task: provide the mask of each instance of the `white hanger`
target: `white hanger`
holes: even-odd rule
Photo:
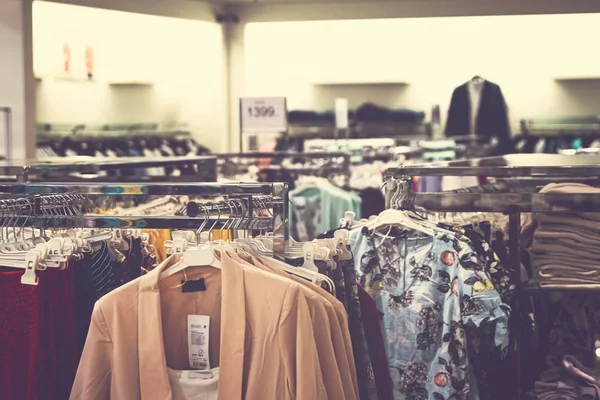
[[[287,264],[274,258],[267,257],[269,258],[261,258],[260,261],[266,264],[268,264],[282,269],[286,272],[300,277],[308,280],[314,283],[320,280],[324,282],[328,285],[330,293],[333,293],[335,289],[335,285],[333,281],[327,276],[320,273],[312,270],[299,267],[294,267]],[[318,257],[320,254],[314,254]]]
[[[365,225],[368,229],[372,230],[372,229],[376,230],[384,226],[395,225],[404,226],[404,227],[422,232],[430,236],[434,235],[433,229],[424,226],[416,222],[403,211],[399,210],[388,209],[383,211],[374,221],[370,222]]]
[[[315,252],[317,248],[317,244],[310,242],[303,245],[303,250],[304,262],[301,268],[316,272],[318,272],[318,268],[314,262],[314,258]]]
[[[344,214],[344,218],[340,219],[340,226],[343,227],[351,227],[354,225],[355,221],[356,214],[352,211],[346,211]]]
[[[339,248],[343,251],[339,258],[342,260],[348,260],[352,259],[352,253],[348,250],[346,246],[349,245],[350,241],[349,231],[345,229],[341,229],[334,232],[334,237],[339,240]]]
[[[213,248],[214,244],[210,242],[204,245],[199,244],[195,247],[187,249],[183,254],[179,262],[162,272],[159,279],[163,279],[169,276],[173,275],[190,267],[197,266],[210,266],[216,268],[221,269],[221,261],[216,256]],[[206,215],[202,224],[196,233],[197,237],[200,238],[201,231],[206,225],[210,216],[207,210]],[[218,219],[209,230],[209,234],[216,225],[218,221]]]

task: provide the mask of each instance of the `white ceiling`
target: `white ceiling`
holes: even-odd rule
[[[364,4],[365,0],[209,0],[213,3],[222,4],[311,4],[309,3],[320,4],[345,3],[354,2],[358,3],[360,2]],[[412,1],[410,0],[384,0],[382,1],[391,2],[399,2]],[[436,1],[434,0],[421,0],[424,1]],[[382,0],[378,0],[380,3]]]

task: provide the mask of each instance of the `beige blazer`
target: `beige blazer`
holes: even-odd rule
[[[187,279],[205,278],[206,291],[186,293],[176,286],[184,276],[181,272],[161,280],[159,273],[180,260],[180,255],[173,255],[150,273],[123,286],[103,297],[95,305],[89,332],[70,398],[96,400],[108,399],[119,400],[160,400],[172,398],[167,368],[189,369],[187,346],[187,315],[208,315],[210,319],[209,351],[211,367],[220,366],[219,400],[247,399],[252,400],[292,400],[343,399],[343,393],[327,393],[324,381],[326,375],[320,365],[312,322],[327,320],[325,301],[317,308],[318,298],[309,299],[306,293],[310,291],[296,282],[239,264],[227,256],[222,257],[222,269],[211,267],[193,267],[186,270]]]
[[[336,371],[339,375],[339,381],[335,378],[330,377],[324,381],[330,398],[337,398],[330,393],[339,393],[339,388],[334,384],[341,383],[343,387],[343,400],[349,400],[358,399],[359,395],[352,344],[348,326],[348,321],[346,311],[342,303],[333,296],[323,289],[309,281],[286,272],[272,260],[262,261],[250,254],[242,252],[231,254],[232,259],[251,264],[256,267],[287,278],[304,286],[325,299],[328,303],[326,309],[329,321],[322,323],[313,320],[313,327],[317,344],[325,347],[322,351],[318,349],[319,362],[323,370],[330,372]],[[333,344],[334,356],[329,352],[329,341]]]

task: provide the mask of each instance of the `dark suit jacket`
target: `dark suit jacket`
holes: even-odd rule
[[[498,85],[488,81],[484,81],[482,90],[483,90],[477,119],[476,134],[482,136],[497,137],[500,143],[500,148],[505,149],[510,140],[510,129],[508,119],[507,107],[501,90]],[[470,114],[471,106],[468,91],[468,82],[454,89],[451,101],[445,131],[447,137],[465,135],[469,135],[470,131]]]

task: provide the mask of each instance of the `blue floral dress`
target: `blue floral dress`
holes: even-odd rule
[[[403,231],[390,238],[377,233],[360,232],[356,235],[353,251],[357,260],[355,265],[361,284],[375,300],[379,309],[383,314],[383,333],[387,339],[386,348],[393,383],[395,400],[458,400],[477,399],[478,395],[471,387],[471,373],[467,351],[465,325],[479,326],[486,321],[496,322],[495,345],[504,347],[508,346],[507,319],[510,308],[502,303],[499,295],[473,249],[466,243],[458,240],[453,233],[437,227],[432,237],[416,231]]]

